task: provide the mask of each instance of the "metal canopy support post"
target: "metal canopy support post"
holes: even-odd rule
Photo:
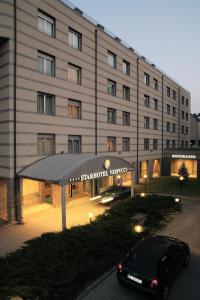
[[[61,186],[61,190],[62,206],[62,230],[66,229],[66,198],[65,185]]]
[[[135,197],[134,196],[134,174],[132,170],[131,175],[131,198]]]

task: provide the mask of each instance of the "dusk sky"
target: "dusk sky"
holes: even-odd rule
[[[200,40],[199,36],[200,28],[200,1],[196,0],[174,0],[136,0],[111,0],[107,1],[103,0],[99,1],[91,0],[72,0],[73,3],[102,25],[138,51],[183,86],[190,91],[192,100],[191,111],[195,113],[200,112]]]

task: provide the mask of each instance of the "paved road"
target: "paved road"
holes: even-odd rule
[[[184,202],[184,208],[183,213],[178,216],[171,224],[160,233],[171,236],[179,238],[189,243],[192,253],[190,263],[186,269],[181,273],[174,284],[171,288],[170,293],[169,300],[200,300],[200,199],[196,200],[186,199]],[[139,294],[134,291],[127,290],[119,285],[116,279],[116,273],[112,273],[93,288],[84,296],[80,295],[79,299],[82,300],[145,300],[150,298],[148,296]]]

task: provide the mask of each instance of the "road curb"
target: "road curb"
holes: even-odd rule
[[[101,276],[95,281],[85,288],[82,293],[77,296],[76,300],[80,300],[82,299],[89,294],[91,290],[92,290],[102,282],[108,277],[115,271],[116,267],[112,267],[112,268]]]

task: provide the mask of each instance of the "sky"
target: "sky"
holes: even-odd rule
[[[200,23],[200,1],[196,0],[117,0],[72,0],[72,3],[78,7],[99,23],[126,42],[133,48],[138,51],[166,73],[173,78],[182,86],[189,90],[191,94],[191,111],[194,113],[200,113]]]

